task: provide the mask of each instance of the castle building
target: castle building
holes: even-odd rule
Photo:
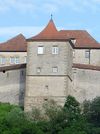
[[[31,110],[33,106],[40,106],[46,101],[51,99],[55,100],[58,104],[63,105],[65,101],[67,95],[71,95],[75,97],[79,102],[83,102],[85,100],[90,100],[96,97],[96,96],[100,96],[100,45],[87,31],[81,30],[64,30],[58,31],[52,19],[51,19],[46,27],[37,35],[30,38],[26,40],[24,36],[20,35],[4,43],[0,44],[0,61],[4,63],[0,65],[0,81],[0,102],[8,102],[14,104],[24,105],[25,111]],[[25,61],[27,56],[27,62]],[[4,57],[7,60],[3,60]]]
[[[3,43],[0,43],[0,66],[7,66],[17,64],[26,63],[27,55],[27,51],[26,53],[27,49],[27,43],[25,37],[21,34],[20,34],[15,37]]]
[[[88,64],[98,66],[100,65],[100,43],[97,42],[87,31],[83,30],[60,30],[59,32],[58,30],[59,36],[60,36],[66,37],[66,39],[70,39],[71,38],[73,43],[75,44],[75,48],[73,50],[73,63],[84,64]],[[15,37],[3,43],[0,43],[0,66],[6,66],[16,64],[26,63],[27,59],[27,42],[25,38],[22,34],[20,34]]]

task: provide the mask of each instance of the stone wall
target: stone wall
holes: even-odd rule
[[[73,78],[72,87],[70,91],[70,93],[71,95],[76,97],[76,98],[79,102],[83,102],[85,100],[91,100],[97,96],[100,96],[100,71],[85,69],[83,69],[73,68]]]
[[[69,43],[70,42],[29,42],[28,44],[28,48],[27,52],[28,50],[27,65],[27,75],[68,75],[71,77],[71,75],[72,71],[68,71],[71,70],[72,66],[72,48]],[[52,54],[52,47],[54,46],[58,46],[59,50],[59,53],[57,54]],[[38,49],[38,46],[43,46],[44,48],[44,54],[39,54],[37,53]],[[55,74],[56,73],[52,73],[52,67],[54,67],[57,66],[58,68],[58,72]],[[37,73],[37,67],[40,67],[41,69],[41,70],[40,74]]]
[[[37,76],[33,77],[34,76],[29,76],[31,77],[27,77],[26,89],[25,98],[25,111],[26,111],[30,109],[34,106],[38,106],[38,107],[42,106],[42,104],[46,101],[50,100],[51,99],[55,100],[58,104],[63,105],[65,101],[65,99],[68,94],[68,77],[60,76],[62,77],[55,76],[51,77],[53,76],[39,76],[41,77]]]
[[[67,80],[71,80],[72,74],[72,49],[69,43],[70,42],[55,42],[57,41],[52,42],[48,42],[44,41],[46,42],[29,42],[28,45],[28,54],[27,73],[26,85],[25,102],[25,111],[29,110],[35,105],[42,105],[45,100],[52,99],[56,100],[59,104],[63,105],[64,103],[65,98],[68,94],[69,86],[69,81]],[[59,50],[59,53],[57,54],[52,54],[52,47],[54,46],[58,46]],[[44,48],[44,53],[39,55],[37,52],[38,48],[38,46],[43,46]],[[56,67],[54,66],[58,67],[58,70],[55,74],[52,70],[53,67]],[[37,67],[39,67],[41,68],[41,72],[38,73],[37,71]]]
[[[90,53],[91,51],[90,63],[93,65],[99,65],[100,67],[100,49],[91,49]]]
[[[7,102],[13,104],[19,105],[23,105],[24,96],[25,88],[25,80],[26,76],[25,78],[26,73],[26,69],[21,69],[17,70],[13,70],[4,72],[0,72],[0,102]]]
[[[76,49],[74,50],[73,61],[74,63],[87,64],[96,65],[100,66],[100,49],[90,49],[90,59],[85,57],[85,51],[89,49]]]

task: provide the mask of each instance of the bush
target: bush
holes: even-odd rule
[[[84,114],[86,117],[89,123],[91,123],[96,126],[100,126],[100,97],[96,97],[95,99],[90,102],[88,101],[87,100],[84,104]]]
[[[85,101],[83,105],[83,109],[80,108],[80,104],[79,103],[74,97],[70,96],[68,96],[65,103],[64,107],[59,106],[53,101],[52,100],[45,104],[41,110],[36,108],[33,109],[32,112],[30,112],[26,114],[20,107],[11,105],[6,103],[7,104],[0,103],[0,134],[100,134],[100,97],[95,98],[93,101]]]

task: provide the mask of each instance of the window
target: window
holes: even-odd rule
[[[19,57],[15,57],[15,64],[19,64]]]
[[[53,46],[52,49],[52,54],[58,54],[59,53],[59,49],[58,46]]]
[[[24,63],[27,63],[27,56],[25,56],[24,59]]]
[[[2,64],[2,57],[0,57],[0,64]]]
[[[0,64],[5,64],[6,62],[6,58],[4,57],[0,57]]]
[[[75,50],[73,50],[73,58],[75,58]]]
[[[43,54],[44,52],[44,50],[43,46],[39,46],[38,49],[38,54]]]
[[[71,39],[72,43],[75,44],[76,43],[76,39]]]
[[[53,73],[57,73],[58,71],[58,67],[53,67],[52,70]]]
[[[10,57],[10,63],[13,64],[19,64],[19,57]]]
[[[85,58],[89,58],[90,56],[90,50],[86,50],[85,53]]]
[[[10,62],[11,64],[15,64],[15,57],[10,57]]]
[[[39,67],[37,67],[37,73],[40,73],[41,72],[41,68]]]

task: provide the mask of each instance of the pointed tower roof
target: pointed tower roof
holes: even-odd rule
[[[31,41],[47,40],[67,40],[67,38],[63,37],[65,38],[63,38],[57,29],[54,23],[52,17],[47,25],[39,34],[28,39],[26,40]]]
[[[32,40],[36,40],[49,39],[53,39],[58,35],[58,31],[52,19],[52,17],[49,22],[45,28],[37,35],[30,38],[28,38]]]
[[[43,36],[48,35],[49,36],[53,34],[57,34],[58,32],[56,27],[52,19],[51,19],[48,24],[44,29],[38,36],[40,35],[42,36],[45,35]]]
[[[100,49],[100,45],[87,31],[83,30],[62,30],[58,31],[52,19],[52,15],[51,18],[48,24],[47,25],[39,34],[28,39],[26,40],[29,41],[55,41],[53,40],[58,41],[69,41],[74,39],[75,41],[75,43],[73,44],[75,48],[83,49],[84,48]]]

